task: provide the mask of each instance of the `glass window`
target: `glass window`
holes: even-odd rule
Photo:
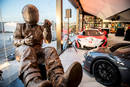
[[[56,19],[56,1],[48,0],[47,1],[43,0],[36,0],[31,1],[23,0],[11,0],[13,1],[7,0],[4,0],[0,1],[0,70],[3,71],[2,78],[3,76],[3,80],[1,81],[0,82],[0,87],[3,86],[7,87],[10,84],[14,85],[8,87],[18,87],[18,84],[12,84],[13,80],[14,81],[17,83],[16,79],[17,81],[19,66],[19,62],[16,61],[15,56],[15,48],[13,44],[13,32],[14,32],[16,28],[16,24],[19,23],[25,23],[22,16],[22,9],[25,5],[29,4],[33,4],[34,5],[38,8],[39,12],[39,20],[38,24],[41,25],[43,25],[44,20],[47,19],[51,21],[52,23],[52,28],[51,26],[52,34],[52,42],[49,44],[47,44],[43,43],[43,47],[49,46],[57,48],[56,47],[56,25],[55,27]],[[21,87],[24,87],[20,84],[21,86],[19,87]]]

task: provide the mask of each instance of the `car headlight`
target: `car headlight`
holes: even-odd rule
[[[124,66],[125,64],[116,56],[113,57],[116,59],[116,63],[121,65]]]
[[[117,60],[117,64],[119,64],[123,66],[126,65],[122,62],[118,62]]]

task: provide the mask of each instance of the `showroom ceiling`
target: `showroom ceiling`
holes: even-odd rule
[[[106,18],[109,20],[117,18],[117,20],[122,21],[126,22],[125,21],[127,22],[130,21],[130,9],[126,9],[128,10],[125,10],[117,14],[116,14],[113,16]]]
[[[74,6],[74,3],[77,4],[77,1],[79,3],[81,7],[84,12],[89,13],[98,17],[99,17],[103,19],[105,19],[116,14],[128,9],[129,7],[130,9],[130,0],[69,0]]]

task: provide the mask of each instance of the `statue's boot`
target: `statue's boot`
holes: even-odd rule
[[[23,79],[23,81],[25,85],[25,87],[52,87],[52,83],[51,85],[50,81],[46,80],[43,80],[39,69],[37,68],[39,67],[34,67],[36,68],[30,68],[24,72]]]
[[[43,80],[43,76],[42,78],[40,71],[41,72],[38,65],[37,60],[38,60],[36,54],[35,50],[33,49],[35,48],[33,48],[25,45],[20,47],[16,50],[19,52],[20,58],[20,69],[19,76],[23,83],[24,83],[25,87],[52,87],[52,86],[51,82],[47,80]]]
[[[82,77],[82,67],[80,63],[76,62],[75,62],[72,64],[70,66],[66,72],[64,73],[63,67],[61,63],[60,59],[55,49],[56,48],[48,47],[46,48],[44,48],[45,58],[45,64],[47,72],[48,80],[50,80],[53,86],[54,87],[78,87],[79,83],[80,84]]]

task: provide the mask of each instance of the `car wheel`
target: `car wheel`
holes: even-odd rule
[[[94,63],[93,68],[93,73],[95,77],[96,81],[106,86],[110,86],[119,85],[120,81],[120,76],[118,71],[116,67],[110,62],[106,60],[98,60]]]

